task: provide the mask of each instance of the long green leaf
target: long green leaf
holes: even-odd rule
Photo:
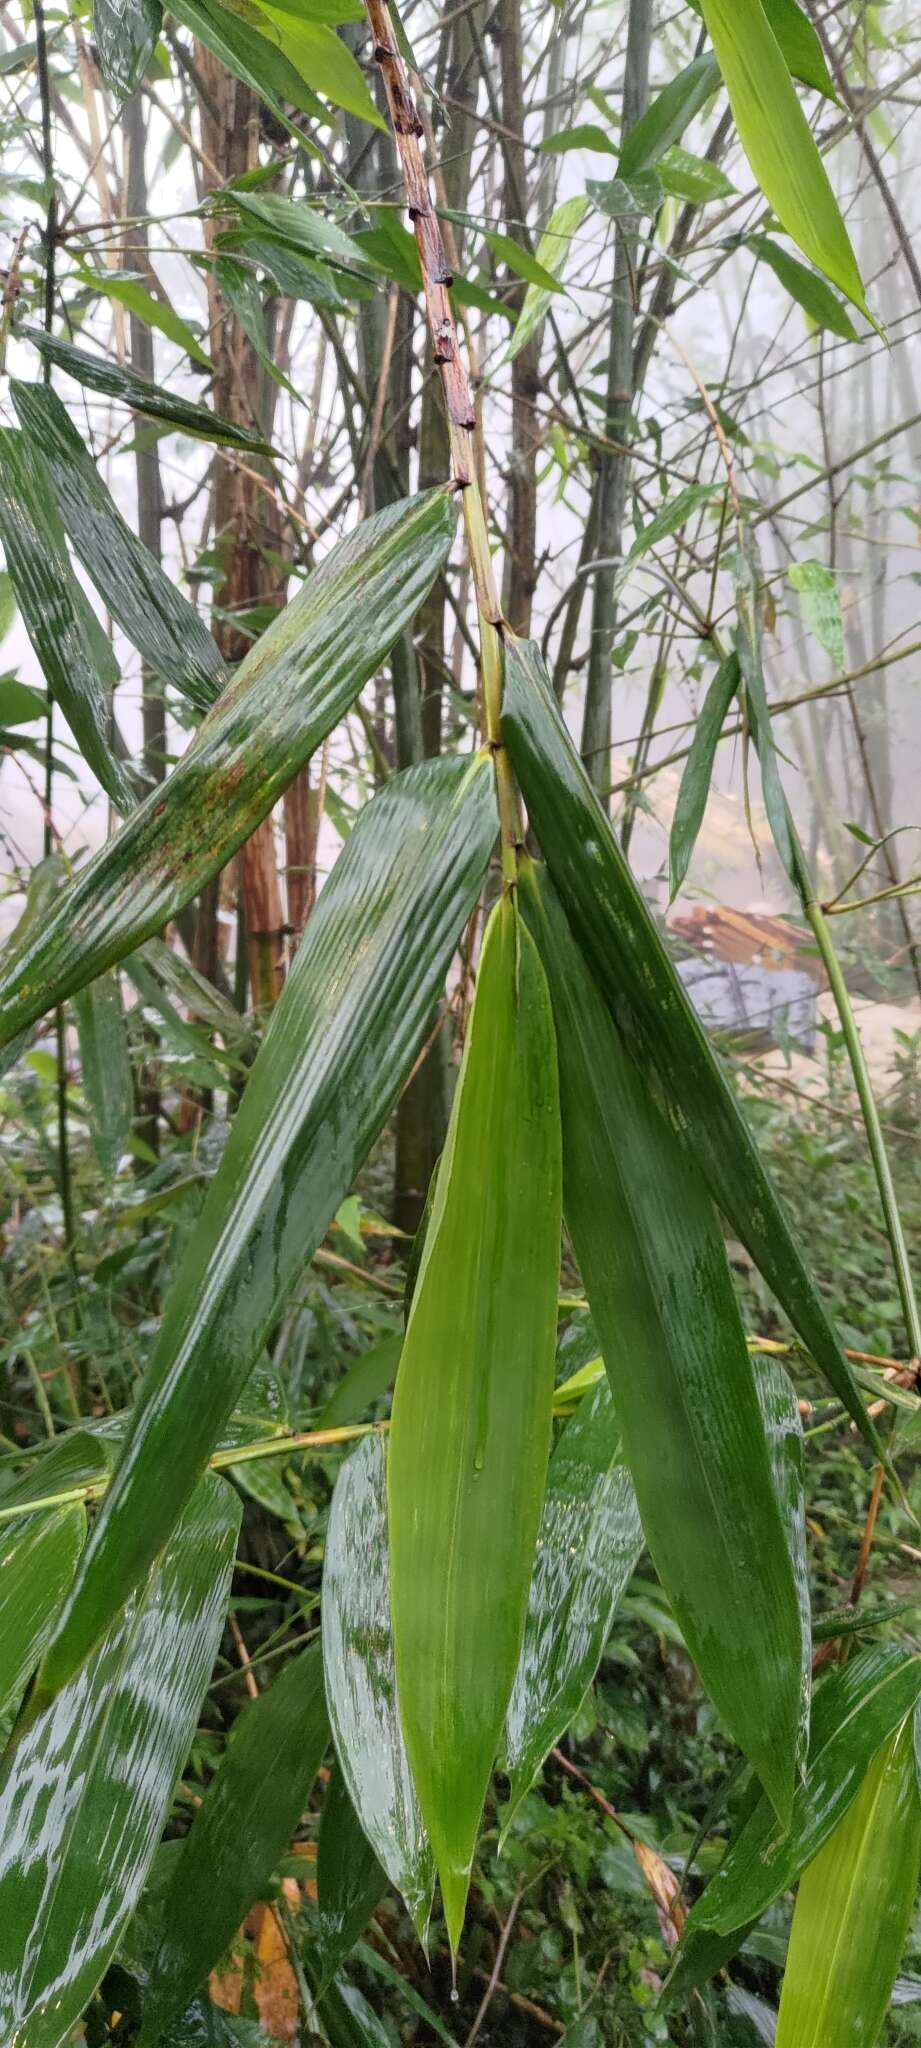
[[[622,1036],[648,1087],[697,1160],[716,1202],[751,1255],[834,1390],[879,1456],[880,1446],[824,1306],[716,1054],[690,1002],[561,719],[538,648],[507,635],[504,731],[550,871],[575,935]]]
[[[807,86],[837,103],[836,90],[827,65],[818,33],[813,23],[796,0],[763,0],[764,11],[791,75]]]
[[[85,1513],[79,1505],[20,1521],[14,1521],[0,1528],[0,1721],[19,1703],[24,1686],[38,1662],[50,1634],[74,1570],[85,1535]]]
[[[107,1443],[86,1429],[77,1428],[55,1439],[30,1458],[12,1484],[5,1489],[0,1500],[0,1511],[6,1518],[17,1506],[89,1486],[104,1486],[108,1479],[112,1462]]]
[[[210,1476],[199,1489],[143,1593],[107,1634],[92,1662],[27,1726],[9,1751],[0,1787],[0,2035],[9,2048],[61,2048],[82,2013],[114,1952],[140,1894],[189,1745],[223,1625],[241,1511],[232,1492],[223,1482]]]
[[[538,1532],[525,1635],[505,1725],[505,1766],[510,1779],[509,1801],[501,1816],[505,1832],[546,1756],[573,1719],[598,1668],[614,1612],[641,1555],[644,1540],[633,1485],[624,1461],[609,1388],[603,1383],[585,1397],[565,1427],[551,1458]]]
[[[90,1540],[60,1632],[44,1663],[44,1685],[52,1692],[74,1672],[162,1546],[255,1362],[282,1304],[305,1268],[400,1093],[435,1006],[454,945],[482,885],[496,828],[490,758],[484,753],[470,761],[434,761],[393,779],[363,813],[318,900],[247,1085],[222,1159],[175,1280],[158,1341],[132,1415],[123,1454]]]
[[[790,1818],[802,1704],[801,1631],[797,1591],[769,1460],[755,1380],[719,1226],[703,1178],[650,1098],[569,932],[564,914],[545,877],[539,889],[530,869],[521,888],[550,982],[559,1049],[565,1216],[602,1349],[647,1543],[702,1680],[732,1734],[753,1764],[784,1825]]]
[[[94,294],[114,300],[153,329],[161,333],[210,373],[213,369],[211,361],[196,335],[171,304],[153,294],[136,274],[129,272],[81,269],[80,280]]]
[[[760,0],[701,0],[701,8],[727,88],[739,136],[757,182],[784,228],[803,251],[869,319],[863,285],[851,244],[823,163],[774,32]]]
[[[176,768],[62,892],[55,912],[0,964],[0,1044],[154,934],[227,862],[342,715],[410,620],[447,555],[456,522],[449,492],[437,490],[383,510],[338,544],[251,651]]]
[[[341,1766],[334,1770],[325,1796],[317,1850],[317,1894],[320,1922],[321,1990],[331,1981],[358,1941],[387,1888],[387,1878],[358,1819]]]
[[[692,120],[720,85],[721,77],[716,58],[708,52],[696,58],[655,95],[645,113],[631,128],[624,142],[617,166],[617,176],[628,178],[650,167],[675,143],[679,141]]]
[[[165,2024],[186,2005],[220,1959],[293,1838],[329,1739],[319,1644],[314,1643],[288,1661],[275,1681],[237,1717],[223,1760],[214,1775],[173,1868],[163,1906],[162,1931],[144,2004],[141,2043],[156,2043]]]
[[[281,239],[301,254],[363,277],[379,278],[379,268],[366,257],[360,246],[317,207],[303,200],[272,193],[258,193],[240,190],[234,194],[235,203],[246,217],[252,217],[261,230]]]
[[[10,394],[34,457],[52,491],[66,531],[79,558],[113,616],[151,667],[199,709],[207,710],[225,684],[228,674],[214,639],[200,616],[125,522],[59,397],[50,386],[11,381]]]
[[[391,1597],[400,1710],[409,1760],[435,1857],[451,1946],[457,1952],[480,1819],[520,1655],[550,1439],[559,1265],[561,1176],[556,1054],[549,997],[537,950],[507,896],[490,916],[480,962],[475,1001],[397,1377],[388,1454]]]
[[[285,113],[286,104],[318,119],[329,118],[324,105],[270,36],[267,21],[265,35],[217,0],[175,0],[170,10],[181,23],[203,42],[230,72],[257,93],[281,123],[300,144],[304,138]]]
[[[73,572],[60,519],[26,438],[16,430],[0,430],[0,535],[22,618],[55,703],[59,705],[86,762],[119,811],[130,811],[136,798],[131,779],[109,745],[107,696],[120,681],[119,667],[111,645]]]
[[[134,411],[157,420],[165,426],[207,441],[239,448],[253,454],[271,455],[273,451],[258,433],[211,410],[163,389],[132,370],[102,355],[95,355],[29,326],[23,331],[45,360],[72,377],[83,386],[124,404]]]
[[[779,1359],[755,1352],[751,1358],[775,1491],[778,1502],[796,1591],[800,1626],[800,1690],[801,1712],[796,1744],[796,1762],[798,1770],[808,1751],[811,1698],[812,1626],[806,1523],[804,1442],[798,1402],[792,1383]]]
[[[861,1651],[828,1675],[814,1691],[809,1761],[797,1791],[789,1834],[779,1835],[774,1811],[764,1796],[743,1822],[713,1879],[690,1912],[665,1993],[671,2004],[685,1999],[739,1949],[749,1928],[812,1862],[850,1807],[874,1756],[921,1698],[921,1660],[888,1643]]]
[[[100,66],[105,82],[118,99],[127,98],[140,84],[148,67],[160,33],[162,14],[161,0],[93,0],[93,30]]]
[[[266,19],[267,32],[274,32],[282,53],[311,89],[376,128],[385,129],[387,124],[375,105],[357,60],[333,27],[307,18],[299,11],[296,15],[265,0],[256,0],[259,11]]]
[[[565,199],[558,205],[540,238],[536,251],[536,259],[540,266],[561,284],[569,253],[572,238],[583,220],[589,202],[586,195],[582,194]],[[552,304],[553,292],[545,286],[529,284],[503,360],[509,361],[516,356],[532,337]]]
[[[372,1435],[361,1442],[341,1468],[331,1505],[325,1553],[321,1613],[327,1697],[335,1744],[355,1812],[383,1868],[405,1900],[420,1939],[424,1945],[432,1901],[434,1866],[407,1760],[398,1707],[390,1616],[385,1455],[380,1438]]]
[[[739,662],[734,652],[724,660],[712,680],[695,724],[692,742],[683,773],[671,825],[669,848],[670,897],[673,901],[684,880],[702,823],[709,793],[717,745],[728,710],[739,684]]]
[[[883,2026],[917,1898],[921,1850],[921,1807],[914,1765],[912,1720],[910,1715],[875,1757],[852,1806],[800,1880],[783,1981],[775,2048],[872,2048]]]
[[[745,238],[744,245],[760,260],[766,263],[790,295],[803,309],[811,321],[846,340],[857,341],[858,335],[853,323],[844,306],[823,277],[803,264],[770,235],[754,235]]]
[[[102,1174],[111,1179],[130,1137],[134,1106],[131,1064],[128,1052],[124,1012],[118,978],[113,972],[97,978],[78,994],[75,1002],[79,1037],[81,1072],[95,1152]]]

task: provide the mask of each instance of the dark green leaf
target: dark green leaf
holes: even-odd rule
[[[556,1054],[547,984],[533,941],[506,895],[491,914],[480,959],[475,1000],[397,1377],[387,1460],[392,1614],[400,1711],[410,1766],[438,1868],[449,1939],[455,1954],[462,1929],[474,1847],[521,1650],[550,1439],[560,1245],[560,1141]]]
[[[301,254],[363,276],[379,277],[379,270],[363,254],[361,248],[320,209],[306,201],[272,193],[255,193],[237,189],[233,195],[235,203],[244,215],[252,217],[262,229],[286,243]]]
[[[788,876],[795,881],[797,873],[791,819],[781,779],[767,697],[761,650],[761,623],[757,562],[746,538],[746,545],[735,556],[735,579],[737,610],[736,650],[753,734],[758,754],[764,803],[776,851]]]
[[[538,890],[532,870],[523,889],[548,976],[556,1021],[560,1069],[565,1217],[605,1360],[624,1449],[653,1561],[701,1677],[735,1741],[751,1760],[785,1826],[791,1809],[802,1701],[800,1610],[766,1443],[758,1394],[719,1225],[704,1180],[649,1095],[588,972],[546,877]]]
[[[795,1390],[780,1360],[756,1351],[751,1358],[773,1479],[795,1584],[800,1622],[800,1689],[801,1711],[797,1742],[797,1768],[801,1766],[808,1749],[810,1717],[812,1650],[812,1626],[807,1545],[803,1432]]]
[[[85,1429],[78,1428],[56,1438],[28,1461],[11,1486],[5,1489],[0,1500],[0,1509],[4,1516],[14,1507],[41,1501],[51,1495],[105,1485],[111,1469],[111,1457],[107,1443]]]
[[[274,451],[259,433],[186,399],[165,390],[110,358],[93,354],[32,327],[22,331],[35,345],[44,359],[72,377],[84,387],[98,392],[145,416],[158,420],[170,428],[210,442],[237,447],[255,454],[271,455]]]
[[[816,90],[832,101],[837,102],[837,94],[826,62],[818,32],[796,0],[762,0],[764,10],[790,73],[806,86]]]
[[[573,1719],[598,1668],[615,1610],[643,1550],[643,1536],[632,1482],[625,1466],[609,1388],[603,1383],[586,1395],[562,1432],[550,1462],[538,1534],[524,1641],[505,1724],[505,1766],[510,1779],[509,1801],[501,1817],[506,1829],[546,1756]]]
[[[321,1611],[327,1698],[336,1748],[355,1811],[381,1865],[404,1898],[421,1942],[425,1942],[434,1882],[434,1866],[409,1769],[398,1709],[390,1615],[385,1456],[379,1436],[367,1436],[342,1466],[333,1496],[326,1544]]]
[[[768,264],[791,297],[799,304],[814,323],[850,341],[858,341],[857,331],[844,305],[821,275],[810,269],[768,235],[746,237],[745,244],[758,259]]]
[[[270,1686],[246,1706],[235,1721],[225,1756],[213,1777],[173,1869],[163,1907],[162,1931],[145,2001],[141,2042],[155,2044],[165,2023],[183,2008],[219,1961],[249,1909],[269,1881],[280,1858],[291,1843],[328,1742],[329,1730],[324,1697],[320,1645],[314,1642],[288,1661]]]
[[[690,1911],[667,1990],[669,2002],[683,2000],[738,1950],[748,1929],[794,1881],[819,1852],[851,1805],[873,1758],[921,1697],[921,1660],[890,1644],[864,1649],[825,1677],[814,1692],[809,1760],[805,1776],[796,1791],[791,1832],[779,1836],[774,1812],[764,1796],[743,1822],[712,1881]]]
[[[618,164],[618,176],[628,178],[652,166],[672,144],[678,142],[696,115],[719,88],[721,80],[718,64],[712,53],[707,52],[696,58],[655,95],[645,113],[632,127],[624,142]]]
[[[76,553],[114,617],[154,671],[200,709],[208,709],[226,682],[227,672],[215,642],[201,617],[127,525],[59,398],[48,385],[30,385],[12,379],[9,390],[35,460],[54,493],[60,515]]]
[[[162,333],[208,371],[214,366],[196,335],[170,304],[153,295],[138,276],[131,273],[81,270],[80,279],[91,292],[115,300],[150,327]]]
[[[60,518],[23,434],[3,429],[0,433],[0,534],[24,623],[55,702],[60,706],[87,764],[119,810],[129,810],[135,801],[131,780],[109,746],[107,695],[119,682],[119,668],[111,646],[71,568]]]
[[[322,102],[302,78],[298,70],[272,39],[267,21],[263,34],[218,0],[171,0],[170,12],[211,50],[231,73],[256,92],[284,126],[300,143],[303,139],[284,112],[285,103],[321,120],[328,117]]]
[[[124,1451],[92,1536],[59,1638],[46,1659],[45,1684],[54,1691],[79,1664],[161,1548],[265,1342],[282,1304],[301,1275],[400,1093],[439,995],[453,947],[481,887],[496,829],[490,757],[484,753],[475,759],[432,762],[393,779],[361,816],[317,902],[248,1082],[222,1158],[172,1288],[159,1339],[134,1409]]]
[[[147,70],[160,33],[162,17],[161,0],[93,0],[93,32],[100,65],[105,82],[118,99],[125,99],[139,86]]]
[[[528,283],[547,290],[552,294],[563,289],[551,272],[526,249],[507,235],[493,232],[485,232],[484,239],[496,258]]]
[[[771,1286],[823,1373],[879,1456],[880,1446],[822,1302],[716,1054],[693,1009],[563,723],[538,648],[506,636],[506,687],[503,726],[532,820],[576,938],[638,1069],[705,1174],[713,1197]]]
[[[716,749],[727,713],[738,688],[739,676],[738,656],[734,653],[724,660],[711,682],[695,724],[691,746],[684,769],[671,825],[669,848],[670,897],[673,902],[684,881],[704,816],[710,788]]]
[[[39,691],[28,685],[22,684],[14,675],[0,676],[0,729],[37,722],[47,715],[47,700]],[[0,459],[0,471],[3,465]]]
[[[358,1420],[390,1389],[395,1378],[402,1340],[396,1335],[383,1338],[354,1361],[334,1390],[317,1419],[317,1428],[328,1428]]]
[[[576,124],[547,137],[538,145],[539,150],[545,153],[559,154],[578,149],[586,149],[616,155],[616,147],[607,131],[595,123]]]
[[[176,768],[60,894],[56,911],[0,967],[0,1038],[6,1039],[157,932],[226,863],[343,714],[417,609],[450,547],[456,521],[451,493],[439,489],[376,514],[335,547],[248,655]]]
[[[333,1770],[324,1800],[317,1851],[317,1893],[320,1925],[321,1989],[326,1987],[351,1952],[387,1889],[387,1878],[357,1818],[341,1766]]]
[[[109,972],[89,984],[75,998],[80,1050],[81,1073],[94,1147],[101,1172],[111,1179],[128,1144],[134,1110],[133,1085],[120,987],[116,974]]]
[[[212,1476],[200,1486],[147,1586],[101,1641],[94,1659],[37,1715],[33,1696],[27,1723],[9,1750],[0,1787],[0,2029],[4,2041],[34,2048],[62,2048],[100,1980],[138,1900],[193,1733],[223,1624],[241,1511],[230,1488]]]
[[[86,1522],[83,1506],[73,1505],[0,1525],[0,1720],[19,1704],[22,1692],[47,1643],[65,1593],[69,1585],[85,1535]],[[7,1495],[2,1502],[4,1509],[11,1503]]]

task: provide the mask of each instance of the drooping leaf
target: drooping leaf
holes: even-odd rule
[[[484,941],[470,1026],[397,1377],[388,1453],[391,1601],[400,1710],[410,1765],[435,1856],[451,1947],[458,1948],[480,1818],[520,1655],[550,1439],[560,1241],[560,1142],[556,1058],[549,998],[537,950],[507,896],[492,913]]]
[[[773,1480],[794,1579],[800,1622],[800,1689],[801,1713],[796,1748],[797,1769],[801,1766],[808,1750],[811,1690],[812,1626],[807,1544],[803,1431],[797,1398],[791,1382],[779,1358],[756,1352],[751,1359]]]
[[[85,1515],[82,1506],[73,1505],[0,1525],[0,1721],[19,1703],[24,1688],[43,1651],[74,1570],[85,1535]]]
[[[359,245],[319,208],[304,200],[273,193],[261,193],[239,190],[234,193],[235,203],[244,215],[255,220],[261,229],[289,244],[302,254],[364,277],[379,277],[377,266],[370,262]]]
[[[317,1851],[317,1894],[320,1926],[321,1990],[331,1981],[354,1947],[387,1888],[387,1878],[356,1815],[341,1766],[333,1771],[324,1800]]]
[[[837,95],[826,61],[817,30],[796,0],[763,0],[764,11],[791,75],[804,84],[836,103]]]
[[[792,564],[788,571],[788,580],[801,598],[803,613],[807,623],[836,668],[843,669],[845,657],[843,620],[838,579],[833,571],[820,561],[810,559]]]
[[[745,237],[745,245],[760,260],[768,264],[780,282],[813,322],[847,340],[856,342],[859,336],[844,306],[823,277],[803,264],[772,237],[767,235]]]
[[[93,354],[29,326],[22,331],[44,358],[83,385],[175,430],[216,444],[237,447],[253,454],[271,455],[273,450],[256,431],[156,385],[129,368],[108,357]]]
[[[484,239],[496,258],[529,284],[554,294],[564,289],[554,275],[527,250],[508,235],[490,231],[484,233]]]
[[[873,1758],[921,1698],[921,1660],[891,1643],[862,1650],[822,1679],[814,1691],[809,1759],[805,1775],[797,1789],[790,1832],[779,1834],[774,1813],[765,1796],[744,1819],[717,1872],[689,1914],[666,1991],[669,2002],[682,2001],[739,1949],[750,1927],[816,1857],[853,1802]]]
[[[62,521],[77,555],[117,622],[153,669],[199,709],[207,710],[225,684],[228,675],[215,641],[202,618],[128,526],[59,397],[50,386],[11,381],[10,392],[35,462],[51,487]]]
[[[134,1106],[132,1075],[120,987],[116,974],[109,972],[86,986],[75,999],[79,1038],[81,1073],[89,1114],[93,1143],[100,1170],[109,1179],[114,1175],[130,1135]]]
[[[717,1056],[694,1011],[562,721],[542,659],[536,646],[506,635],[505,735],[550,872],[584,956],[646,1085],[695,1158],[716,1202],[760,1269],[832,1387],[879,1456],[882,1452],[831,1323]]]
[[[706,52],[696,58],[654,96],[644,114],[634,123],[625,139],[618,163],[618,175],[627,178],[655,164],[665,151],[680,140],[688,126],[720,86],[721,78],[718,64],[712,53]]]
[[[93,31],[100,65],[106,84],[119,100],[127,98],[141,83],[147,70],[160,33],[162,14],[161,0],[93,0]]]
[[[146,1587],[100,1642],[95,1657],[44,1711],[36,1712],[8,1752],[0,1784],[0,2031],[9,2048],[62,2048],[100,1980],[138,1900],[190,1742],[223,1625],[241,1511],[230,1488],[211,1475],[200,1486]]]
[[[60,520],[23,434],[9,429],[0,431],[0,534],[22,617],[52,696],[62,711],[87,764],[118,809],[125,811],[133,806],[134,794],[130,777],[109,744],[107,695],[121,678],[114,651],[73,573]]]
[[[359,63],[335,28],[309,19],[299,10],[296,15],[267,0],[256,0],[259,10],[273,31],[284,56],[313,92],[321,94],[333,103],[381,130],[388,125],[374,104]]]
[[[614,1612],[641,1555],[644,1541],[632,1482],[626,1469],[608,1385],[602,1384],[586,1396],[564,1428],[551,1458],[538,1532],[525,1635],[505,1725],[505,1767],[510,1778],[509,1801],[502,1814],[503,1831],[508,1827],[543,1761],[573,1719],[597,1671]]]
[[[791,818],[781,778],[768,701],[762,658],[758,568],[753,548],[747,535],[745,543],[735,556],[735,584],[737,608],[736,650],[747,707],[760,765],[763,800],[776,851],[788,876],[795,881],[797,874]]]
[[[453,947],[481,887],[496,829],[490,758],[484,753],[472,760],[432,761],[393,779],[364,811],[319,898],[250,1076],[221,1161],[173,1284],[161,1331],[132,1415],[122,1457],[90,1541],[60,1633],[43,1666],[44,1685],[52,1692],[76,1669],[162,1546],[254,1364],[286,1297],[306,1266],[401,1091],[439,995]]]
[[[849,1810],[801,1877],[793,1918],[777,2026],[776,2048],[872,2048],[883,2025],[917,1898],[921,1852],[921,1807],[913,1756],[912,1719],[910,1715],[877,1753]]]
[[[131,273],[82,270],[79,276],[94,293],[115,300],[150,327],[161,333],[206,369],[212,369],[211,361],[196,335],[171,305],[153,294],[138,276]]]
[[[239,1713],[223,1756],[173,1867],[163,1905],[162,1930],[144,2004],[141,2044],[154,2044],[167,2021],[185,2006],[216,1965],[295,1834],[329,1737],[319,1643],[314,1643],[288,1660],[271,1685]]]
[[[521,888],[550,983],[559,1050],[565,1217],[605,1360],[625,1454],[653,1561],[702,1678],[725,1723],[758,1772],[784,1826],[789,1819],[802,1708],[801,1629],[797,1590],[771,1470],[756,1385],[718,1222],[703,1178],[652,1100],[579,953],[552,887],[529,869]]]
[[[215,874],[250,833],[346,710],[420,604],[450,545],[456,519],[448,492],[437,490],[378,513],[338,544],[252,649],[178,765],[60,895],[56,912],[0,965],[0,1039],[10,1036],[154,934]]]
[[[356,1814],[383,1868],[405,1900],[420,1939],[424,1945],[432,1900],[434,1866],[407,1760],[398,1708],[390,1614],[385,1455],[380,1438],[372,1435],[360,1443],[341,1468],[332,1500],[326,1543],[321,1610],[327,1700],[337,1753]]]
[[[218,0],[175,0],[170,10],[181,23],[203,42],[231,73],[257,93],[281,123],[301,143],[303,139],[284,111],[286,104],[316,118],[325,118],[326,112],[323,103],[302,78],[298,70],[272,38],[267,20],[264,35]]]
[[[36,722],[44,718],[47,712],[47,700],[42,693],[31,686],[22,683],[13,675],[0,676],[0,728],[5,729]]]
[[[56,1438],[29,1459],[12,1484],[3,1491],[0,1508],[4,1516],[17,1507],[33,1507],[53,1496],[105,1486],[111,1469],[111,1455],[107,1442],[85,1428],[76,1428]]]
[[[537,262],[560,283],[567,263],[571,242],[583,219],[589,203],[586,195],[574,195],[558,204],[540,238],[535,253]],[[503,360],[510,361],[526,345],[545,316],[552,302],[553,294],[545,287],[530,283]]]
[[[710,789],[716,750],[726,717],[739,683],[738,656],[733,652],[721,664],[711,682],[696,721],[690,750],[685,765],[673,815],[669,844],[670,900],[674,900],[684,881],[703,819]]]
[[[761,190],[782,224],[802,251],[869,318],[863,285],[846,228],[824,166],[775,35],[760,0],[701,0],[702,11],[726,85],[742,146]]]

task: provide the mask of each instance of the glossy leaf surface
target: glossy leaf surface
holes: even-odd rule
[[[101,70],[106,83],[118,99],[125,99],[139,86],[150,62],[160,31],[162,12],[161,0],[93,0],[93,31]]]
[[[155,2043],[165,2022],[184,2007],[218,1962],[292,1840],[327,1745],[329,1732],[319,1643],[313,1643],[288,1661],[267,1689],[244,1707],[235,1722],[224,1756],[209,1785],[173,1869],[164,1902],[161,1942],[153,1964],[144,2010],[142,2043]]]
[[[804,1443],[798,1402],[793,1386],[780,1360],[764,1354],[753,1353],[751,1359],[775,1491],[778,1502],[796,1590],[800,1624],[800,1685],[801,1715],[797,1743],[797,1765],[801,1766],[808,1749],[810,1713],[812,1646],[812,1625],[807,1546]]]
[[[670,2003],[685,1998],[739,1949],[749,1928],[817,1855],[851,1806],[874,1756],[921,1699],[921,1659],[890,1644],[865,1649],[834,1670],[816,1687],[813,1701],[810,1751],[806,1773],[796,1792],[791,1830],[782,1836],[767,1798],[762,1797],[732,1840],[717,1873],[690,1911],[667,1988]]]
[[[400,1093],[440,992],[453,948],[482,884],[496,830],[491,761],[485,753],[472,760],[440,760],[395,777],[362,814],[318,900],[252,1071],[223,1156],[174,1282],[161,1331],[132,1415],[123,1455],[92,1535],[60,1638],[49,1653],[45,1677],[52,1690],[71,1674],[161,1548],[259,1354],[280,1307],[303,1272]]]
[[[669,878],[671,900],[676,896],[685,878],[703,819],[709,794],[717,746],[728,711],[739,684],[739,659],[734,652],[722,662],[711,682],[695,723],[691,747],[684,768],[673,815],[669,843]]]
[[[321,118],[325,111],[322,104],[275,42],[252,26],[249,20],[232,11],[218,0],[179,0],[171,11],[232,73],[261,97],[283,127],[298,135],[285,110],[286,105]]]
[[[87,764],[120,811],[130,810],[135,799],[131,778],[113,752],[108,737],[107,695],[121,678],[118,664],[110,643],[76,579],[69,560],[63,527],[23,434],[9,429],[0,431],[0,536],[22,618],[54,701],[60,707]]]
[[[780,48],[760,0],[701,0],[701,8],[726,85],[739,137],[760,188],[782,224],[801,249],[861,311],[867,312],[863,286],[850,241],[823,163]]]
[[[643,1080],[707,1179],[712,1197],[744,1244],[830,1384],[879,1455],[879,1444],[824,1306],[719,1060],[692,1006],[561,719],[538,648],[507,635],[503,729],[548,866],[577,941]]]
[[[45,498],[49,483],[65,528],[79,558],[112,615],[155,672],[201,709],[207,709],[227,681],[227,672],[214,639],[199,612],[188,601],[127,524],[60,399],[50,386],[11,380],[10,391],[16,411],[45,481]]]
[[[220,445],[234,446],[254,454],[272,455],[272,449],[259,434],[207,408],[160,387],[110,357],[92,353],[31,327],[22,330],[47,362],[75,379],[78,383],[174,430]]]
[[[0,1525],[0,1719],[18,1705],[24,1688],[46,1644],[73,1573],[85,1534],[85,1513],[79,1505]]]
[[[549,1751],[572,1721],[598,1668],[616,1607],[642,1553],[644,1541],[633,1485],[625,1466],[609,1388],[603,1383],[585,1397],[564,1428],[550,1460],[538,1534],[525,1633],[505,1725],[505,1766],[510,1779],[509,1801],[502,1814],[503,1829],[508,1826]]]
[[[851,1807],[799,1881],[778,2017],[776,2048],[872,2048],[882,2029],[917,1898],[921,1848],[921,1807],[914,1764],[912,1720],[910,1715],[876,1755]]]
[[[0,962],[0,1040],[15,1033],[152,935],[215,874],[252,831],[341,716],[409,622],[445,558],[456,524],[449,492],[437,490],[379,513],[338,544],[248,655],[178,765],[60,894],[55,912]]]
[[[351,1952],[387,1888],[387,1877],[358,1821],[341,1766],[332,1772],[324,1801],[317,1851],[317,1889],[323,1986],[328,1983]]]
[[[130,1137],[134,1106],[133,1085],[121,993],[117,976],[111,971],[92,982],[77,995],[75,1003],[79,1038],[81,1072],[94,1148],[101,1172],[109,1178],[114,1174]]]
[[[459,1942],[477,1832],[521,1649],[550,1438],[559,1273],[561,1174],[557,1063],[549,996],[537,951],[510,898],[503,898],[490,917],[479,966],[476,995],[397,1377],[388,1452],[391,1597],[400,1710],[409,1760],[436,1861],[451,1946]]]
[[[325,1551],[321,1613],[328,1707],[340,1766],[363,1829],[387,1875],[404,1898],[420,1939],[424,1943],[432,1902],[434,1866],[408,1764],[398,1708],[390,1614],[385,1452],[379,1436],[366,1437],[342,1466],[333,1495]]]
[[[651,1100],[579,953],[546,875],[538,894],[533,868],[522,890],[550,982],[559,1051],[566,1221],[604,1357],[626,1456],[653,1561],[701,1677],[734,1739],[750,1758],[783,1823],[789,1818],[802,1704],[801,1629],[796,1586],[771,1470],[754,1376],[719,1225],[704,1181]]]
[[[4,1490],[0,1502],[0,1510],[5,1516],[15,1507],[35,1502],[79,1487],[104,1485],[111,1469],[111,1455],[107,1443],[86,1429],[75,1429],[57,1438],[27,1462],[12,1484]]]
[[[656,163],[669,147],[680,140],[689,124],[720,86],[721,78],[718,64],[712,53],[706,52],[696,58],[655,95],[646,111],[632,126],[624,141],[617,167],[619,176],[628,178]]]
[[[190,1741],[223,1626],[240,1514],[234,1494],[223,1482],[210,1476],[200,1488],[145,1589],[102,1640],[93,1661],[26,1728],[8,1752],[0,1788],[0,2033],[8,2048],[62,2048],[103,1973],[139,1897]]]

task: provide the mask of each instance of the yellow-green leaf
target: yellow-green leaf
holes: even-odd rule
[[[850,1809],[800,1880],[782,1991],[775,2048],[872,2048],[882,2028],[916,1900],[921,1859],[921,1810],[913,1749],[913,1717],[908,1716],[876,1756]]]
[[[550,1439],[559,1258],[561,1171],[556,1052],[548,991],[537,951],[509,898],[494,910],[485,938],[473,1014],[398,1374],[388,1461],[391,1579],[397,1682],[407,1752],[435,1856],[452,1948],[458,1947],[479,1822],[521,1650]]]

